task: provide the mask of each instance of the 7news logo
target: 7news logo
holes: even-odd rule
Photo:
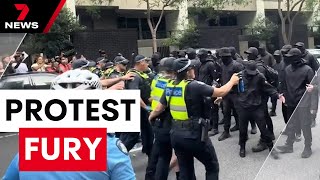
[[[20,15],[17,17],[17,21],[13,22],[5,22],[5,29],[38,29],[39,27],[38,22],[24,22],[29,12],[29,6],[28,8],[27,4],[14,4],[15,8],[19,11],[21,11]]]

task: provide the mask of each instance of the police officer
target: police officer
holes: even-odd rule
[[[235,86],[226,97],[223,98],[223,111],[224,119],[223,117],[224,127],[224,131],[218,139],[220,141],[222,141],[230,137],[230,132],[228,131],[235,131],[239,130],[238,121],[238,116],[234,106],[237,93],[237,87]],[[231,52],[229,48],[225,47],[224,47],[219,50],[219,56],[221,57],[222,65],[222,70],[221,81],[222,85],[226,84],[230,79],[232,76],[232,74],[237,73],[243,70],[243,65],[233,60],[231,56]],[[233,111],[233,113],[236,123],[236,125],[230,129],[231,123],[231,111]]]
[[[106,180],[135,180],[135,174],[131,162],[129,155],[126,149],[119,139],[118,139],[112,134],[108,134],[107,141],[107,171],[101,172],[103,171],[97,172],[49,172],[51,171],[43,172],[33,172],[19,171],[19,154],[16,155],[11,162],[2,180],[42,180],[47,179],[45,180],[64,179],[83,179]]]
[[[247,131],[248,129],[248,122],[253,119],[256,123],[261,133],[260,144],[264,144],[268,147],[271,152],[271,154],[274,158],[278,158],[277,151],[271,151],[273,147],[272,136],[271,132],[267,130],[266,124],[266,120],[264,116],[264,105],[263,98],[264,94],[266,94],[277,99],[279,98],[284,99],[282,95],[278,94],[276,88],[271,85],[267,82],[265,77],[257,69],[257,65],[254,60],[250,60],[245,62],[246,69],[242,73],[242,79],[244,88],[239,94],[238,98],[238,102],[236,105],[237,111],[239,114],[239,120],[240,134],[239,138],[240,152],[239,154],[241,158],[246,156],[245,144],[248,139]],[[258,152],[254,150],[257,148],[252,148],[253,152]]]
[[[193,65],[189,59],[185,58],[181,58],[174,61],[173,67],[177,74],[176,80],[168,83],[165,92],[161,98],[160,102],[154,111],[149,115],[149,120],[153,119],[159,115],[166,107],[169,107],[172,116],[174,120],[172,125],[171,142],[177,156],[180,169],[180,179],[187,180],[193,179],[195,173],[194,170],[194,157],[204,164],[206,171],[206,180],[218,180],[219,176],[219,166],[217,157],[213,146],[210,139],[208,138],[205,130],[207,126],[206,121],[204,118],[203,103],[203,98],[208,96],[217,97],[222,97],[226,95],[239,80],[239,77],[235,74],[231,77],[230,81],[220,88],[214,88],[201,82],[191,80],[189,79],[194,79],[194,72]]]
[[[152,148],[153,140],[153,135],[151,126],[148,120],[148,113],[151,109],[149,100],[151,91],[150,81],[149,76],[144,72],[148,70],[149,62],[147,58],[141,55],[137,55],[134,60],[135,62],[134,68],[127,72],[136,74],[132,80],[126,82],[126,89],[131,89],[140,90],[141,99],[140,103],[141,109],[141,135],[142,143],[143,147],[142,152],[150,156]],[[139,140],[139,132],[133,133],[122,133],[120,138],[123,142],[128,150],[129,152]]]
[[[153,131],[155,135],[155,138],[150,159],[147,166],[145,180],[164,180],[168,178],[169,166],[172,154],[172,149],[170,137],[171,123],[172,118],[169,110],[167,109],[155,119],[152,120],[151,123],[153,126]],[[158,104],[167,84],[171,80],[175,78],[175,74],[172,68],[175,58],[171,57],[167,58],[163,58],[160,62],[159,68],[160,72],[153,80],[151,86],[152,91],[151,92],[151,98],[152,100],[151,109],[154,110]]]
[[[204,49],[200,49],[198,55],[199,59],[201,63],[197,80],[203,82],[208,85],[213,85],[213,82],[218,82],[221,76],[221,68],[217,63],[216,64],[213,58],[207,54],[209,50]],[[206,118],[211,120],[210,121],[210,130],[212,127],[212,134],[210,135],[215,135],[219,133],[218,129],[219,113],[219,107],[218,105],[213,103],[215,99],[212,99],[211,96],[204,99],[206,104],[203,108],[205,109]]]
[[[108,78],[115,78],[119,77],[124,76],[127,69],[127,66],[129,62],[129,60],[128,60],[122,56],[117,56],[116,58],[115,56],[114,63],[114,67],[111,68],[105,73],[105,77]]]
[[[293,153],[293,144],[296,139],[295,135],[297,132],[297,127],[301,126],[305,141],[305,146],[304,150],[301,155],[302,158],[309,158],[312,153],[311,147],[312,141],[311,127],[310,106],[310,92],[312,92],[313,86],[310,84],[314,75],[312,68],[305,64],[305,62],[302,58],[301,60],[302,54],[300,50],[296,48],[293,48],[285,55],[291,63],[285,70],[285,78],[282,84],[281,89],[286,99],[288,117],[291,117],[291,120],[289,121],[286,129],[288,137],[284,146],[278,146],[278,149],[284,153]],[[307,90],[306,96],[304,95]]]

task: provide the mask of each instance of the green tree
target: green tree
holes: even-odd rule
[[[305,10],[313,11],[313,13],[318,13],[319,9],[315,9],[319,4],[319,0],[278,0],[278,12],[281,22],[281,30],[283,41],[286,44],[290,44],[292,39],[293,30],[293,26],[297,16],[302,12],[303,8],[305,8]],[[288,22],[288,27],[286,27],[286,22]],[[282,9],[283,5],[285,8],[285,10]]]
[[[255,39],[259,40],[268,41],[273,37],[276,32],[277,28],[278,30],[278,25],[277,25],[271,21],[267,18],[263,17],[262,15],[258,15],[254,22],[248,25],[246,25],[246,29],[248,29],[253,34],[251,34]]]
[[[57,18],[50,30],[48,34],[28,34],[21,45],[21,49],[25,51],[30,54],[38,53],[42,52],[48,57],[53,57],[60,54],[62,51],[66,54],[73,54],[75,50],[74,49],[73,45],[70,40],[70,35],[74,32],[79,31],[84,29],[85,27],[81,26],[68,8],[63,8]]]

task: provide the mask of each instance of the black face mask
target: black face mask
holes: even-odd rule
[[[233,57],[221,57],[221,59],[224,65],[227,65],[231,63],[233,59],[231,58]]]
[[[284,56],[284,62],[286,65],[291,64],[291,59],[288,57]]]
[[[248,58],[247,56],[248,60],[256,60],[257,57],[253,54],[248,54]]]
[[[280,63],[281,61],[281,56],[274,56],[274,57],[276,61],[276,63]]]
[[[206,61],[207,59],[207,55],[206,55],[202,54],[204,55],[199,55],[200,62],[202,63]]]

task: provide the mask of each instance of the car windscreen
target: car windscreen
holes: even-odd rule
[[[40,75],[35,75],[31,76],[31,77],[33,84],[34,87],[32,88],[39,89],[50,89],[51,84],[52,80],[56,77],[56,75],[48,74],[38,74]]]
[[[30,82],[28,76],[9,76],[11,77],[6,77],[1,80],[0,83],[0,89],[30,89],[31,87]]]

